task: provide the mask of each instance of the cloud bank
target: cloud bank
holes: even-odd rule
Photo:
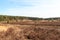
[[[39,17],[47,18],[50,17],[60,17],[60,0],[7,0],[16,4],[21,3],[19,4],[23,3],[25,5],[21,7],[21,4],[19,7],[19,5],[13,8],[10,8],[6,10],[3,12],[1,12],[2,14],[13,15],[26,16]],[[25,6],[26,5],[28,6]],[[30,5],[30,6],[29,7],[29,5]]]

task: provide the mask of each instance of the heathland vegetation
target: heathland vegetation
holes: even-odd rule
[[[60,18],[59,17],[55,18],[57,17],[53,18],[43,18],[31,17],[17,16],[12,16],[0,15],[0,40],[60,40]]]

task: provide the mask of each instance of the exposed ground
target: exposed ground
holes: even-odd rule
[[[29,21],[31,22],[27,21],[29,22],[26,21],[24,22],[14,22],[16,23],[13,22],[8,24],[6,23],[0,23],[0,40],[60,40],[60,22],[55,22],[57,21],[53,22],[49,22],[47,21],[41,22],[43,21],[37,22],[39,21],[35,22]]]

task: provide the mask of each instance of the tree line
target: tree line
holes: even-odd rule
[[[0,21],[4,21],[13,20],[22,20],[26,19],[33,20],[55,20],[60,19],[60,17],[54,18],[44,18],[46,19],[42,18],[35,17],[31,17],[19,16],[10,16],[4,15],[0,15]]]

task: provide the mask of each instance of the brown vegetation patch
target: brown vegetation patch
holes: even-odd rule
[[[60,31],[59,31],[55,29],[46,29],[38,27],[32,26],[30,27],[26,27],[21,29],[20,27],[16,27],[14,30],[14,27],[11,27],[6,30],[8,31],[1,31],[0,34],[0,40],[60,40]],[[16,30],[17,30],[17,31],[16,32]]]

